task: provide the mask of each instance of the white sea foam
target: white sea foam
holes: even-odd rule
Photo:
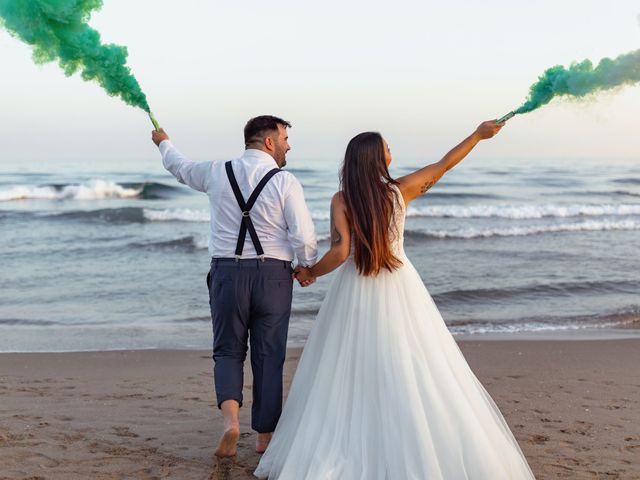
[[[617,216],[640,215],[640,204],[627,203],[623,204],[533,204],[513,205],[503,204],[455,205],[408,206],[407,217],[456,218],[502,218],[518,220],[537,219],[550,217],[561,218],[588,216]],[[320,221],[328,221],[330,217],[329,209],[325,210],[312,210],[312,219]]]
[[[210,215],[209,211],[204,209],[200,210],[186,209],[172,209],[158,210],[144,208],[144,217],[149,221],[173,221],[196,222],[206,222],[210,221]],[[329,220],[329,213],[325,215],[321,213],[315,212],[311,214],[314,220]]]
[[[133,198],[139,196],[142,191],[142,187],[138,188],[126,188],[114,182],[96,179],[83,184],[73,185],[68,185],[58,188],[51,186],[33,187],[35,186],[16,186],[9,189],[0,191],[0,201],[9,201],[33,199],[56,200],[85,200],[115,198]]]
[[[407,217],[454,218],[502,218],[516,220],[527,220],[547,218],[567,218],[584,216],[588,217],[607,216],[627,216],[640,215],[640,204],[620,204],[582,205],[578,204],[570,205],[542,204],[538,205],[474,205],[470,206],[448,205],[421,207],[408,207]],[[151,221],[180,221],[203,222],[209,221],[209,214],[207,210],[176,209],[159,210],[145,209],[145,217]],[[313,210],[311,214],[314,221],[328,221],[330,217],[329,211],[319,210]],[[0,200],[4,199],[1,191]],[[136,191],[133,189],[125,189],[129,191]]]
[[[157,210],[144,208],[143,212],[145,219],[154,222],[172,221],[195,222],[209,222],[210,218],[209,212],[206,210],[195,210],[183,208],[181,209],[173,209]]]
[[[486,218],[491,217],[513,219],[537,219],[549,217],[563,218],[585,216],[617,216],[640,215],[640,204],[570,204],[566,205],[556,204],[541,204],[537,205],[472,205],[468,206],[454,205],[439,205],[419,207],[409,207],[407,213],[408,217],[440,217],[463,218]]]
[[[322,221],[326,221],[330,220],[330,215],[329,210],[325,211],[324,211],[315,210],[311,211],[312,218],[313,220]]]
[[[193,242],[196,249],[208,249],[208,238],[204,236],[198,236],[196,237],[195,237]]]
[[[603,231],[616,230],[640,230],[640,221],[629,219],[622,220],[589,220],[570,223],[559,223],[487,228],[465,227],[451,229],[429,230],[416,230],[408,229],[405,233],[407,237],[421,237],[463,239],[516,236],[525,236],[559,232]],[[172,221],[205,223],[210,221],[209,210],[177,209],[154,210],[144,208],[143,213],[145,219],[152,222],[167,222]],[[330,234],[317,232],[317,241],[325,241],[330,239]]]
[[[449,330],[453,335],[488,334],[540,333],[547,332],[561,332],[597,329],[614,328],[625,328],[623,327],[637,323],[637,318],[626,318],[617,320],[592,322],[573,322],[569,320],[564,323],[556,323],[540,321],[511,322],[505,323],[483,322],[477,322],[460,325],[452,324],[448,326]]]
[[[621,221],[587,221],[575,223],[564,223],[541,225],[519,226],[500,228],[464,228],[448,230],[409,230],[404,233],[408,236],[421,237],[419,236],[440,238],[444,239],[449,238],[468,239],[494,237],[519,236],[524,236],[558,232],[604,231],[617,230],[640,230],[640,222],[632,220],[623,220]]]

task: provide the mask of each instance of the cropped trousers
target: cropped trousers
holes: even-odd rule
[[[260,433],[273,432],[282,411],[283,386],[283,368],[285,359],[288,327],[291,308],[293,283],[291,262],[267,258],[263,260],[253,259],[213,258],[207,280],[209,290],[213,335],[214,380],[218,407],[226,400],[235,400],[242,406],[243,401],[244,365],[249,345],[253,378],[252,429]]]

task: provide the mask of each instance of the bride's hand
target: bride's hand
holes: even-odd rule
[[[299,282],[302,287],[306,287],[310,285],[315,282],[315,277],[313,277],[309,268],[298,265],[294,270],[293,274],[295,279]]]
[[[475,131],[476,135],[481,139],[487,139],[491,138],[497,134],[501,129],[504,125],[504,123],[499,124],[494,121],[496,120],[489,120],[491,121],[486,121],[480,124]]]

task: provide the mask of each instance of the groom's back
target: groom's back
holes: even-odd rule
[[[287,260],[293,260],[295,239],[290,239],[289,230],[290,222],[294,232],[302,241],[315,243],[313,227],[307,212],[301,211],[306,209],[300,183],[290,172],[280,171],[267,182],[250,212],[250,216],[266,257]],[[234,256],[242,218],[242,211],[235,197],[225,169],[225,160],[212,164],[212,178],[207,193],[209,198],[211,213],[211,234],[209,249],[212,257],[228,258]],[[240,158],[231,161],[231,166],[243,198],[246,201],[265,175],[273,169],[279,167],[271,156],[259,150],[248,149]],[[244,245],[242,258],[257,258],[257,253],[251,239],[247,236]],[[292,205],[292,200],[299,204]]]
[[[291,124],[275,117],[261,116],[250,120],[245,127],[245,151],[241,157],[230,162],[231,172],[227,171],[225,161],[194,162],[182,155],[167,137],[158,144],[165,168],[175,176],[178,181],[208,195],[211,213],[209,251],[214,258],[235,258],[242,224],[249,230],[242,247],[240,258],[250,259],[259,257],[253,240],[257,240],[264,251],[264,257],[291,262],[296,255],[300,264],[313,265],[318,254],[313,223],[305,202],[301,183],[290,173],[278,169],[286,164],[285,155],[290,148],[285,127]],[[276,174],[269,178],[248,215],[250,221],[243,221],[243,213],[230,182],[232,176],[237,182],[241,202],[246,202],[264,177],[272,170],[279,170]],[[248,223],[254,224],[256,234],[249,228]]]

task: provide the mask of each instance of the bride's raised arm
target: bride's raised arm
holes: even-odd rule
[[[445,173],[456,165],[467,156],[470,151],[482,140],[490,138],[497,134],[505,123],[497,124],[494,119],[480,124],[474,132],[447,153],[440,161],[426,166],[412,173],[397,179],[406,205],[419,196],[425,193],[442,178]]]

